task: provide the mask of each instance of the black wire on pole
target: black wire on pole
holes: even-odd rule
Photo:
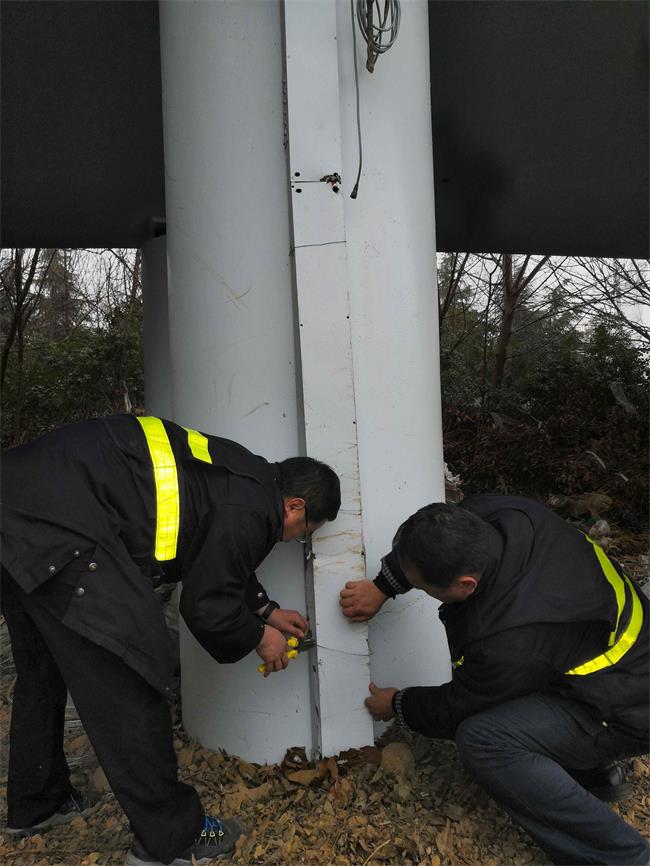
[[[383,11],[379,0],[356,0],[356,16],[359,27],[368,47],[366,67],[372,74],[379,55],[385,53],[394,43],[398,35],[401,18],[400,0],[384,0]],[[353,200],[357,198],[362,169],[363,155],[360,115],[360,104],[355,17],[355,0],[350,0],[356,96],[356,106],[359,158],[359,165],[356,181],[350,196]]]
[[[369,72],[373,72],[379,55],[384,53],[390,49],[397,38],[401,20],[401,9],[400,0],[383,0],[383,10],[381,0],[357,0],[357,18],[360,29],[368,46],[366,67]]]
[[[358,138],[359,160],[358,172],[355,184],[350,196],[353,200],[357,198],[359,184],[361,175],[363,155],[360,116],[360,104],[357,57],[356,34],[354,7],[354,0],[350,0],[352,30],[355,79],[356,97],[356,110]]]

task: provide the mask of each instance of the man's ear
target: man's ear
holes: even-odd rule
[[[462,575],[457,578],[456,584],[463,592],[466,598],[475,592],[478,584],[478,581],[476,577],[472,575]]]
[[[300,511],[304,510],[306,504],[304,499],[299,497],[284,497],[284,510],[286,515],[296,511]]]

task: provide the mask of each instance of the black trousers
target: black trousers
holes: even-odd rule
[[[69,690],[82,722],[108,780],[135,833],[149,854],[164,862],[170,862],[189,846],[202,829],[204,812],[195,789],[178,781],[170,708],[165,698],[115,655],[65,627],[57,616],[69,601],[70,586],[53,579],[31,594],[25,594],[4,569],[2,575],[2,608],[8,626],[17,673],[12,710],[7,791],[8,827],[29,827],[52,815],[71,791],[70,775],[63,748],[65,702]]]
[[[568,771],[585,771],[616,759],[644,753],[644,747],[614,733],[591,718],[575,703],[539,694],[532,694],[495,707],[465,719],[457,729],[456,742],[465,767],[487,791],[532,837],[556,864],[606,864],[610,866],[648,866],[650,862],[650,844],[608,806],[584,789]]]

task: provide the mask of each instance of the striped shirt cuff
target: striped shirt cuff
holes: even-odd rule
[[[381,562],[381,568],[380,575],[384,578],[395,594],[403,594],[408,591],[396,578],[392,573],[387,563],[385,557]]]
[[[409,729],[409,727],[404,719],[403,710],[403,699],[405,692],[409,689],[403,689],[396,692],[392,699],[393,707],[398,723],[402,728]]]

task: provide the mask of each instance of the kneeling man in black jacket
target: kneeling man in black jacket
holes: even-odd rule
[[[388,598],[417,587],[443,603],[438,614],[446,630],[452,662],[452,680],[440,686],[397,689],[372,686],[366,704],[375,720],[397,718],[402,726],[434,738],[455,739],[465,768],[557,864],[607,864],[611,866],[649,865],[650,848],[644,838],[601,801],[622,799],[632,793],[616,760],[650,752],[648,682],[649,658],[649,601],[596,543],[540,504],[517,496],[477,495],[456,506],[437,503],[422,508],[401,525],[376,581],[352,581],[341,593],[342,612],[354,622],[371,618]]]

